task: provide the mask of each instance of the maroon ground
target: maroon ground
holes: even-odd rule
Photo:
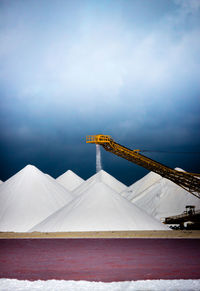
[[[200,279],[200,254],[199,239],[0,239],[0,278],[11,278],[33,280],[61,279],[70,280],[78,280],[101,281],[105,282],[131,280],[154,279]]]

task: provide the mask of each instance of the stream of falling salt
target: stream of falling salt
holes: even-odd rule
[[[101,156],[100,145],[98,144],[96,144],[96,173],[97,173],[102,170]]]

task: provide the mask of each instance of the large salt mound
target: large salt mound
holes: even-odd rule
[[[100,181],[109,186],[115,191],[119,193],[127,189],[127,186],[122,183],[112,176],[105,171],[103,169],[85,181],[78,187],[73,191],[74,196],[75,195],[78,195],[90,188],[90,187],[98,181]]]
[[[67,171],[56,179],[56,181],[62,185],[69,190],[72,191],[79,186],[85,181],[76,174],[73,171],[69,170]]]
[[[97,181],[88,189],[65,206],[31,229],[29,231],[51,232],[60,231],[112,231],[116,230],[120,231],[127,230],[164,230],[168,229],[165,225],[150,216],[139,208],[128,201],[106,184]]]
[[[2,182],[4,181],[0,180],[0,184],[4,183]]]
[[[151,172],[130,186],[121,193],[120,194],[126,198],[131,201],[134,197],[135,198],[140,195],[143,191],[147,191],[150,187],[162,179],[163,178],[159,175],[153,172]]]
[[[123,196],[127,197],[132,203],[133,203],[143,209],[151,215],[160,220],[161,217],[165,217],[180,214],[184,212],[186,205],[192,205],[196,206],[196,209],[200,209],[200,200],[179,186],[167,179],[161,177],[155,173],[151,172],[151,173],[147,175],[139,181],[135,183],[137,187],[134,187],[134,183],[131,187],[133,192]],[[138,185],[142,182],[144,190],[142,192]],[[149,187],[145,187],[145,185],[149,185]],[[152,179],[152,185],[150,180]]]
[[[4,231],[25,232],[38,223],[62,207],[72,199],[72,195],[62,186],[49,176],[43,173],[34,166],[28,165],[1,185],[0,190],[0,231]]]

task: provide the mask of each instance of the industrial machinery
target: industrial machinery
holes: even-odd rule
[[[186,208],[186,210],[181,214],[168,217],[165,217],[162,222],[165,224],[174,225],[170,227],[173,229],[183,229],[185,228],[184,224],[186,223],[187,226],[186,229],[200,229],[200,210],[195,211],[195,206],[193,205],[187,205]],[[176,226],[179,225],[179,227]]]
[[[143,155],[142,155],[138,149],[132,150],[117,143],[108,135],[90,135],[86,137],[86,143],[94,143],[103,146],[105,150],[113,153],[136,164],[141,166],[162,176],[163,177],[168,179],[175,183],[200,199],[200,181],[199,174],[185,172],[183,171],[178,171],[174,169],[168,167],[162,164]]]

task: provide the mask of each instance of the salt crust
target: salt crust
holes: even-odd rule
[[[200,291],[200,280],[144,280],[134,281],[114,282],[108,283],[100,282],[78,281],[52,280],[42,281],[43,280],[34,281],[10,279],[0,279],[0,285],[2,291],[13,291],[11,290],[20,291],[24,291],[28,290],[35,291],[41,290],[48,291],[56,290],[63,291],[65,290],[76,291],[90,290],[95,291],[129,291],[140,290],[169,291]]]

